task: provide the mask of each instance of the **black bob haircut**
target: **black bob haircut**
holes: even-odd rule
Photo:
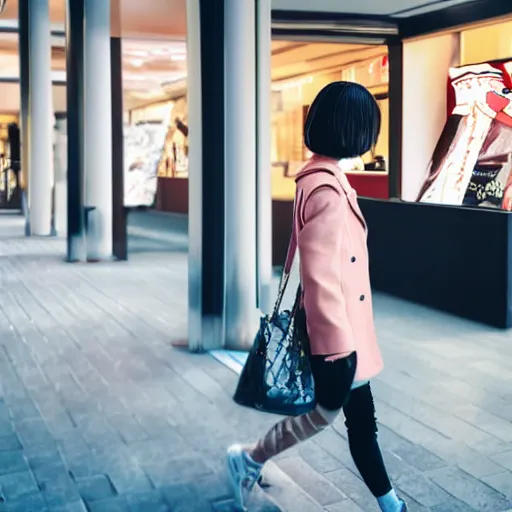
[[[337,159],[350,158],[363,155],[375,146],[380,131],[381,115],[379,107],[374,97],[365,87],[353,82],[338,81],[327,85],[318,93],[309,110],[306,119],[304,129],[304,143],[309,150],[316,154]]]

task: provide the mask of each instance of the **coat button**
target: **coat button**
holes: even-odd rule
[[[354,256],[352,256],[350,260],[353,264],[356,260],[356,257]]]
[[[360,301],[364,301],[365,299],[365,295],[361,295],[360,297]]]

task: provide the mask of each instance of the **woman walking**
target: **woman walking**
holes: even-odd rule
[[[350,159],[360,157],[375,146],[380,130],[381,118],[379,108],[372,94],[358,83],[334,82],[325,87],[317,96],[308,113],[304,129],[304,143],[313,155],[298,174],[294,216],[300,260],[300,274],[311,354],[310,361],[314,378],[317,406],[307,414],[283,419],[252,446],[233,445],[228,450],[228,470],[237,506],[244,511],[244,495],[253,488],[266,461],[287,449],[314,436],[333,423],[342,410],[345,417],[351,455],[367,487],[375,497],[382,512],[406,512],[406,504],[397,495],[389,479],[378,443],[375,411],[370,382],[382,369],[383,363],[375,335],[366,243],[367,228],[355,194],[342,170],[350,170]]]

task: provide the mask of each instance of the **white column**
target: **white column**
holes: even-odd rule
[[[237,349],[248,349],[252,344],[257,326],[256,292],[257,288],[256,241],[256,81],[255,9],[253,0],[226,0],[225,7],[225,130],[226,142],[225,147],[226,169],[225,182],[226,234],[225,273],[225,322],[226,348]]]
[[[67,232],[67,121],[64,117],[56,120],[56,126],[54,130],[54,172],[55,178],[54,209],[54,226],[58,236],[66,236]]]
[[[53,117],[52,94],[51,65],[51,47],[49,5],[48,0],[28,0],[29,12],[29,44],[30,58],[29,67],[30,71],[28,112],[29,124],[29,205],[30,233],[37,236],[47,236],[51,235],[52,213],[53,155]]]
[[[188,287],[189,301],[188,324],[188,346],[191,351],[196,352],[203,350],[204,346],[202,304],[202,265],[203,243],[202,202],[202,124],[201,49],[200,0],[187,0],[187,93],[189,138],[189,158],[188,162],[189,176],[189,204],[188,227],[189,242],[188,263]]]
[[[272,281],[272,201],[271,178],[271,42],[271,0],[256,0],[257,4],[256,16],[257,38],[257,65],[256,69],[257,79],[256,88],[257,108],[257,244],[258,268],[258,306],[264,313],[270,313],[273,306],[271,289]]]
[[[84,12],[85,21],[84,32],[84,98],[85,102],[84,115],[85,199],[85,207],[94,207],[95,211],[89,215],[87,233],[87,260],[103,260],[112,258],[112,131],[111,108],[111,69],[110,46],[110,0],[86,0]]]

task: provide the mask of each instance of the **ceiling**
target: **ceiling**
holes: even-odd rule
[[[163,38],[182,39],[186,38],[186,0],[111,0],[112,10],[112,30],[115,35],[121,34],[126,37]],[[309,0],[272,0],[272,8],[281,10],[356,13],[365,14],[407,16],[444,8],[453,5],[469,2],[473,0],[323,0],[317,0],[313,3]],[[49,1],[51,21],[57,27],[64,28],[66,0],[38,0]],[[18,0],[7,0],[7,4],[1,20],[17,20]]]
[[[123,75],[125,108],[129,109],[166,99],[171,94],[185,92],[186,62],[186,0],[111,0],[112,34],[123,36]],[[314,72],[319,70],[348,65],[359,60],[384,54],[386,49],[376,46],[325,44],[305,44],[274,40],[272,50],[272,80],[280,80]],[[317,0],[314,4],[314,11],[323,11],[385,15],[420,7],[419,11],[404,13],[407,15],[442,8],[469,0],[349,0]],[[16,79],[19,74],[17,33],[0,33],[0,79]],[[62,84],[65,79],[65,37],[53,35],[52,40],[52,62],[53,78],[60,81],[61,85],[54,87],[54,110],[65,108],[65,88]],[[15,112],[19,110],[19,86],[12,83],[0,83],[0,112]],[[52,29],[57,32],[64,32],[66,0],[37,0],[49,1]],[[7,0],[6,8],[0,17],[0,32],[2,27],[15,29],[17,25],[18,0]],[[311,11],[311,0],[272,0],[273,9]]]
[[[473,0],[360,0],[347,0],[343,1],[337,0],[316,0],[313,9],[311,0],[272,0],[272,8],[278,10],[314,11],[325,12],[336,12],[379,15],[387,15],[408,16],[441,9],[458,4],[467,3]]]
[[[122,46],[123,52],[123,79],[125,108],[130,109],[142,104],[165,99],[167,95],[164,84],[182,80],[186,75],[186,44],[182,41],[156,40],[145,40],[124,38]],[[0,102],[0,112],[10,112],[19,110],[19,90],[16,94],[11,90],[19,88],[17,84],[5,84],[6,80],[12,81],[19,78],[18,37],[16,33],[0,33],[0,83]],[[65,82],[66,78],[65,43],[63,36],[52,36],[52,73],[54,81]],[[59,99],[64,93],[63,100],[58,100],[54,107],[60,110],[65,109],[65,87],[61,85],[57,90],[62,89],[59,93]]]
[[[166,38],[184,39],[186,35],[186,0],[111,0],[112,24],[113,35],[121,35],[125,37]],[[37,0],[41,1],[49,1],[51,21],[57,29],[64,30],[66,0]],[[16,20],[18,16],[18,0],[7,0],[6,8],[1,16],[1,20]]]
[[[387,48],[382,46],[372,46],[351,44],[321,43],[302,43],[290,41],[272,41],[272,80],[277,81],[314,73],[323,70],[329,70],[354,65],[361,61],[381,56],[387,54]]]
[[[186,44],[181,41],[125,39],[123,41],[123,90],[124,105],[127,110],[164,100],[186,93]],[[355,64],[360,61],[380,56],[386,53],[386,47],[348,44],[302,43],[290,41],[272,41],[272,80],[277,81],[307,75],[323,70],[330,70]],[[5,83],[6,80],[12,82],[19,77],[17,34],[0,33],[0,112],[19,112],[19,87],[17,83]],[[52,72],[54,83],[54,111],[65,111],[65,68],[64,37],[52,36]]]

